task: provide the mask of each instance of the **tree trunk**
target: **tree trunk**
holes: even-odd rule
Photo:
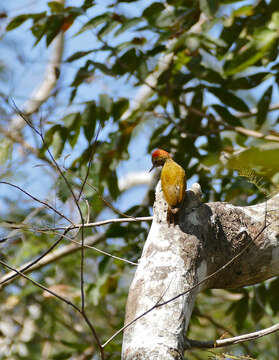
[[[243,207],[237,207],[227,203],[200,204],[200,188],[198,184],[194,184],[192,188],[186,192],[186,199],[180,212],[178,225],[169,227],[166,221],[167,208],[159,182],[157,188],[153,222],[134,278],[130,288],[126,309],[125,325],[153,307],[154,309],[138,319],[125,329],[123,338],[122,359],[126,360],[139,359],[183,359],[186,345],[186,332],[197,293],[206,288],[234,288],[252,284],[262,281],[279,274],[279,243],[278,239],[279,221],[275,218],[279,203],[279,199],[277,195],[267,202],[255,206]],[[166,304],[160,305],[191,288],[222,267],[240,253],[236,259],[222,270],[191,291]]]

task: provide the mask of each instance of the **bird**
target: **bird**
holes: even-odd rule
[[[186,175],[184,169],[172,159],[171,155],[166,151],[162,149],[157,149],[152,152],[152,163],[153,165],[149,172],[150,172],[157,167],[162,166],[161,177],[161,184],[164,197],[168,205],[167,220],[168,225],[175,222],[175,216],[179,211],[183,202],[185,196],[186,184]]]

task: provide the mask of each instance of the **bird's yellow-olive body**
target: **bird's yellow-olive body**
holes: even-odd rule
[[[168,211],[167,220],[169,224],[174,221],[174,215],[179,211],[184,199],[186,187],[186,175],[184,169],[172,159],[169,153],[161,149],[156,149],[152,154],[152,161],[153,165],[150,171],[155,167],[163,166],[161,173],[161,184],[163,193],[165,199],[168,204]]]
[[[167,202],[172,213],[177,213],[181,204],[182,204],[185,195],[186,185],[186,175],[184,169],[178,164],[170,158],[166,159],[166,160],[161,172],[161,184],[164,196]]]

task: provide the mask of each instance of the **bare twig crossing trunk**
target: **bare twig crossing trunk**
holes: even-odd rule
[[[183,292],[201,280],[206,274],[206,264],[199,255],[202,251],[202,245],[193,231],[189,227],[189,233],[184,233],[178,226],[169,228],[166,222],[167,207],[162,194],[160,185],[157,192],[153,223],[143,251],[142,257],[129,292],[126,315],[126,324],[149,309]],[[178,359],[183,357],[184,347],[184,336],[191,314],[195,299],[196,292],[191,292],[163,306],[158,307],[141,318],[125,330],[122,355],[124,360],[137,359]],[[190,212],[186,216],[191,218],[194,214]],[[197,200],[194,205],[199,205]],[[185,216],[185,211],[180,216]]]
[[[225,203],[200,204],[199,199],[200,192],[198,184],[194,184],[191,190],[187,192],[186,200],[183,208],[180,213],[179,225],[167,227],[166,214],[167,207],[159,184],[157,188],[153,223],[143,251],[142,256],[130,289],[127,303],[125,325],[130,324],[124,331],[122,355],[122,360],[143,359],[157,359],[167,360],[184,358],[184,351],[189,345],[186,340],[186,332],[193,308],[196,295],[201,289],[210,288],[234,288],[252,284],[262,281],[279,274],[279,223],[278,219],[279,198],[278,194],[265,203],[254,206],[244,207],[238,207]],[[188,292],[191,287],[196,287]]]

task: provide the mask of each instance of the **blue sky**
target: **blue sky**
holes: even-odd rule
[[[4,63],[8,70],[2,75],[3,81],[0,82],[0,91],[8,93],[15,101],[19,108],[41,81],[51,48],[46,48],[44,39],[34,48],[34,38],[29,30],[30,23],[26,23],[17,29],[3,36],[0,42],[0,63]],[[69,86],[78,68],[85,62],[84,57],[76,62],[63,64],[62,68],[61,77],[57,85],[63,89],[58,98],[55,109],[49,116],[49,120],[54,122],[70,112],[80,109],[80,103],[93,99],[97,99],[100,93],[107,93],[114,97],[121,95],[133,98],[138,91],[125,80],[116,80],[106,77],[96,76],[91,83],[81,86],[74,104],[70,109],[67,103],[70,91]],[[131,172],[140,171],[148,171],[150,167],[150,155],[145,153],[152,127],[157,125],[150,123],[140,127],[129,148],[130,160],[120,163],[117,174],[122,177]],[[36,167],[40,162],[34,158],[29,163],[21,164],[20,169],[17,169],[15,181],[27,189],[44,198],[49,195],[52,179],[46,173],[44,168]],[[63,58],[67,58],[75,52],[81,50],[85,51],[99,46],[93,31],[88,31],[78,36],[74,36],[78,31],[88,20],[87,15],[79,18],[66,33],[65,51]],[[46,11],[46,0],[13,0],[0,3],[0,11],[6,11],[9,17],[7,21],[12,17],[22,13]],[[141,187],[130,190],[121,197],[117,204],[122,211],[133,205],[140,203],[145,193],[145,187]],[[116,9],[120,9],[127,15],[140,15],[142,8],[150,4],[151,0],[145,0],[132,4],[124,3],[116,5]],[[88,16],[97,15],[109,1],[98,1],[98,6],[93,8],[88,12]],[[62,156],[71,155],[73,159],[77,152],[68,147]],[[105,54],[98,53],[94,61],[105,62]],[[68,0],[66,4],[78,6],[84,1],[76,0]],[[33,134],[28,129],[26,132],[28,141],[34,142]],[[5,19],[0,22],[0,34],[4,35]],[[257,98],[262,94],[263,90],[259,87],[254,94]],[[102,130],[101,138],[105,138],[110,128]],[[44,105],[40,111],[43,117],[47,110],[47,105]],[[79,145],[79,150],[86,145],[81,139]],[[251,0],[242,1],[241,5],[252,3]],[[21,177],[23,172],[28,172],[28,177]],[[123,37],[114,41],[126,41]],[[13,154],[20,157],[18,151]],[[13,192],[10,196],[18,196]],[[238,2],[233,6],[239,6]],[[55,199],[55,191],[52,195]]]
[[[13,0],[0,4],[0,11],[4,11],[8,14],[9,18],[1,23],[0,33],[4,35],[0,42],[0,63],[5,63],[6,69],[3,75],[3,79],[0,83],[0,90],[9,95],[19,107],[27,100],[32,92],[41,81],[48,58],[51,52],[51,48],[46,48],[44,38],[38,45],[34,46],[34,38],[29,30],[30,22],[27,22],[15,30],[5,34],[4,29],[10,18],[23,13],[41,12],[46,9],[46,2],[42,0]],[[112,96],[128,96],[132,99],[137,91],[124,80],[115,82],[114,79],[97,77],[88,85],[81,86],[74,105],[70,109],[67,104],[70,91],[69,86],[78,68],[86,61],[82,59],[72,63],[66,63],[62,65],[61,78],[57,86],[64,88],[59,97],[55,111],[51,113],[49,121],[55,121],[72,111],[79,110],[81,102],[98,98],[99,93],[108,93]],[[46,167],[37,166],[43,162],[31,157],[30,162],[21,164],[12,180],[37,196],[44,198],[49,196],[49,191],[53,179],[45,172]],[[150,157],[145,153],[151,129],[146,125],[141,127],[139,134],[135,137],[129,148],[130,160],[121,163],[118,169],[118,176],[122,177],[131,172],[142,171],[148,171],[150,167]],[[66,33],[65,48],[63,58],[66,59],[76,51],[96,48],[98,45],[93,31],[88,31],[78,36],[74,36],[82,26],[89,20],[84,16],[78,19]],[[128,190],[119,200],[117,206],[123,211],[133,205],[140,203],[145,193],[146,186]],[[99,9],[95,7],[87,14],[96,15],[102,11],[105,2],[100,2]],[[78,151],[73,151],[70,147],[64,152],[64,156],[71,155],[73,160]],[[27,140],[33,143],[35,138],[28,128],[25,132]],[[122,3],[119,7],[129,14],[131,6]],[[98,54],[95,60],[103,62],[106,54]],[[25,199],[22,195],[11,191],[11,196],[16,198]],[[67,5],[73,5],[78,6],[82,1],[67,1]],[[105,138],[110,128],[102,131],[100,137]],[[47,112],[45,104],[40,110],[42,115]],[[141,14],[141,9],[134,7],[132,11]],[[79,149],[87,145],[80,140]],[[1,193],[3,188],[6,195],[10,190],[2,186]],[[145,6],[151,1],[143,1],[141,6]],[[18,148],[14,153],[14,157],[18,157]],[[55,199],[55,194],[52,190],[52,195]],[[2,200],[1,208],[5,205]],[[29,176],[22,176],[25,172]]]

